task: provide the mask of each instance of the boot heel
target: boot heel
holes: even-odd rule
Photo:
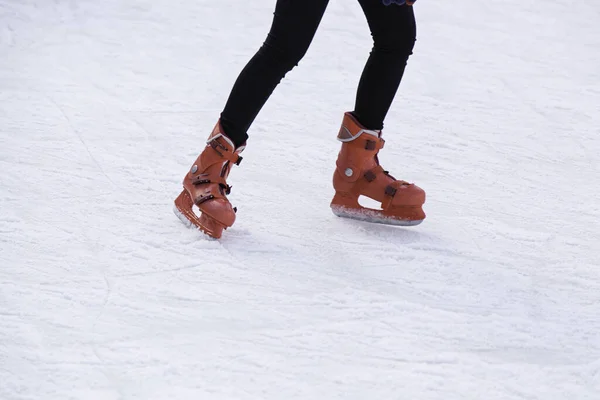
[[[202,231],[204,233],[213,238],[217,239],[221,238],[223,229],[227,228],[203,212],[199,218],[194,212],[193,209],[194,204],[188,192],[184,189],[176,199],[174,203],[174,212],[178,217],[188,228],[195,227]]]
[[[187,191],[184,189],[174,201],[174,208],[173,210],[177,217],[189,228],[196,224],[197,218],[193,211],[193,202]]]
[[[358,202],[358,196],[352,194],[347,192],[336,191],[335,195],[331,202],[331,208],[337,207],[336,208],[342,207],[349,208],[361,208]]]

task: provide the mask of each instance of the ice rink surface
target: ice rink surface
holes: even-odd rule
[[[417,183],[427,191],[427,220],[416,228],[396,228],[340,219],[331,214],[332,177],[339,144],[335,139],[343,113],[353,107],[356,84],[372,43],[357,1],[332,0],[309,54],[283,82],[252,127],[244,162],[230,174],[231,200],[239,209],[237,222],[218,243],[184,227],[170,210],[183,178],[216,121],[238,73],[262,43],[270,25],[275,1],[143,0],[0,0],[0,400],[300,399],[487,400],[598,400],[600,393],[600,3],[596,0],[497,0],[462,2],[423,0],[416,4],[419,38],[402,86],[386,122],[381,163],[397,177]]]

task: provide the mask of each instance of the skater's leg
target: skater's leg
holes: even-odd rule
[[[277,0],[275,16],[269,35],[261,48],[244,69],[238,78],[219,121],[209,137],[205,148],[193,164],[183,181],[183,190],[175,201],[176,213],[187,226],[195,226],[213,238],[220,238],[224,230],[233,225],[236,218],[236,210],[227,198],[231,189],[226,180],[233,165],[241,163],[241,156],[247,136],[247,130],[281,79],[299,62],[306,52],[311,42],[326,8],[329,0]],[[200,215],[195,214],[194,207],[198,208]]]
[[[416,36],[416,26],[413,7],[406,5],[400,6],[396,5],[384,6],[381,0],[359,0],[368,22],[373,39],[374,45],[361,77],[357,93],[354,114],[361,124],[373,130],[383,129],[383,124],[401,81],[408,58],[412,53]]]
[[[271,29],[263,45],[242,71],[235,84],[225,107],[221,115],[221,123],[224,131],[234,142],[237,147],[247,140],[247,131],[257,115],[283,77],[302,59],[308,49],[328,4],[328,0],[278,0]]]
[[[383,122],[393,100],[401,80],[408,57],[412,54],[416,31],[413,10],[410,6],[384,6],[381,0],[359,0],[367,19],[375,43],[361,78],[354,112],[345,114],[338,136],[342,144],[337,160],[333,180],[335,194],[331,204],[332,211],[339,216],[395,225],[417,225],[426,218],[422,207],[425,201],[425,192],[416,185],[394,178],[380,165],[378,155],[384,144],[382,137]],[[362,195],[380,202],[380,209],[371,209],[363,207],[358,201]]]

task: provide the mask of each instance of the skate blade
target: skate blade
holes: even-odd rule
[[[372,223],[397,226],[416,226],[422,223],[424,219],[418,220],[406,220],[385,216],[379,211],[366,208],[358,209],[354,209],[341,206],[332,206],[331,208],[334,214],[339,217],[357,220]]]
[[[173,212],[182,222],[187,228],[196,228],[208,236],[212,239],[220,239],[222,235],[222,232],[225,227],[217,222],[212,218],[202,213],[200,217],[195,214],[193,210],[194,205],[188,193],[184,190],[174,202]]]

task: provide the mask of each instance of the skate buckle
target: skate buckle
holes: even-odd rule
[[[223,156],[223,154],[218,150],[220,149],[224,150],[226,152],[228,151],[227,147],[224,146],[216,140],[216,138],[209,142],[209,144],[222,158]]]
[[[376,179],[376,175],[373,171],[369,170],[370,171],[365,172],[364,177],[369,183],[374,181]]]
[[[210,195],[204,196],[202,196],[196,200],[196,205],[202,204],[203,203],[209,200],[211,200],[215,198],[215,196],[211,194]]]
[[[390,185],[388,185],[385,190],[385,195],[392,197],[394,197],[398,190]]]
[[[206,184],[211,183],[211,180],[209,179],[201,179],[201,177],[199,176],[192,181],[193,186],[194,185]]]

